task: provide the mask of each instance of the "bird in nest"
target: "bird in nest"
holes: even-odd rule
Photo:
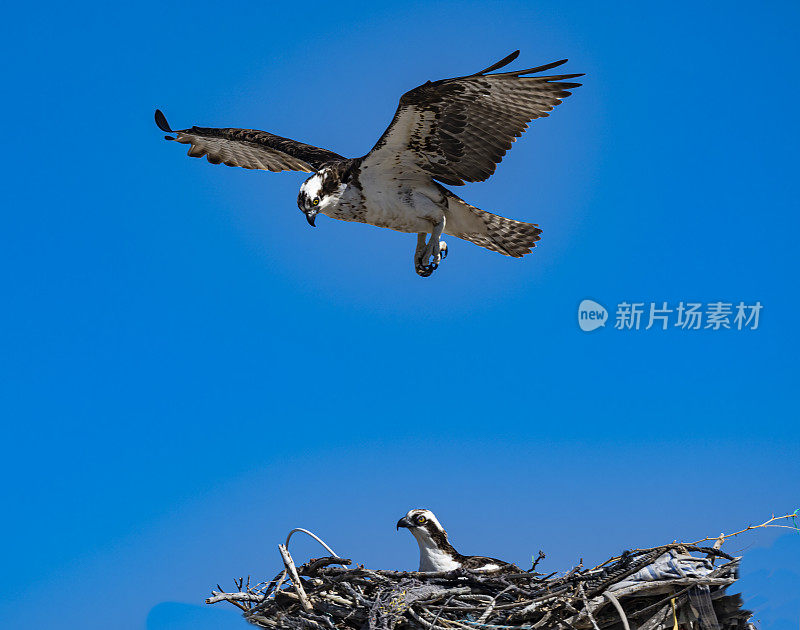
[[[417,275],[429,277],[448,253],[446,243],[439,238],[445,233],[516,259],[530,252],[540,238],[539,225],[506,218],[472,206],[442,185],[457,186],[489,179],[505,154],[533,119],[545,117],[581,84],[570,81],[582,74],[539,74],[566,63],[566,59],[523,70],[494,72],[515,60],[519,50],[475,74],[428,82],[403,94],[393,119],[373,148],[364,157],[346,158],[335,152],[254,129],[197,127],[173,131],[160,109],[155,111],[155,123],[167,134],[166,139],[189,145],[189,157],[205,157],[212,163],[278,172],[288,170],[313,173],[300,187],[297,204],[312,227],[318,214],[345,221],[358,222],[418,235],[413,261]]]
[[[429,509],[413,509],[397,522],[397,529],[403,527],[408,529],[418,542],[420,553],[419,572],[434,572],[451,571],[462,568],[474,571],[484,571],[488,572],[501,571],[522,572],[515,564],[488,557],[480,556],[466,556],[459,553],[450,543],[446,532],[434,514]]]

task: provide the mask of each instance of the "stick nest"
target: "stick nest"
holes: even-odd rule
[[[272,580],[251,586],[249,580],[236,580],[236,592],[213,591],[206,603],[228,602],[240,608],[249,622],[262,628],[304,630],[471,630],[492,629],[651,630],[678,626],[683,630],[752,630],[749,611],[743,609],[740,595],[727,595],[725,589],[737,579],[738,560],[716,548],[679,544],[626,552],[590,570],[580,565],[563,575],[542,575],[535,571],[538,560],[528,572],[476,572],[460,570],[444,573],[402,572],[338,566],[350,564],[350,560],[333,557],[314,559],[296,568],[284,545],[281,552],[286,569]],[[674,576],[625,581],[668,552],[683,562],[703,564],[706,569],[703,577]]]

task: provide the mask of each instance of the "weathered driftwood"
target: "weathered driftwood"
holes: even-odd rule
[[[629,552],[590,570],[580,565],[562,576],[538,574],[533,569],[518,574],[462,571],[427,573],[371,570],[359,565],[349,569],[350,560],[332,556],[313,560],[297,567],[284,544],[279,546],[285,569],[271,581],[251,586],[238,579],[236,592],[213,591],[206,603],[227,601],[239,607],[248,621],[262,628],[300,630],[474,630],[486,629],[563,630],[656,630],[674,627],[676,620],[682,630],[743,630],[749,627],[750,612],[741,608],[741,597],[727,595],[724,590],[737,579],[738,560],[715,547],[675,544]],[[673,548],[679,551],[682,561],[691,566],[693,561],[722,563],[707,569],[704,576],[621,583]],[[704,558],[692,557],[690,553],[703,554]]]

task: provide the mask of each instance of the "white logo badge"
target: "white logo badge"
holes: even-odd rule
[[[588,332],[596,329],[606,324],[608,316],[607,310],[603,306],[592,300],[584,299],[580,304],[578,308],[578,323],[581,330]]]

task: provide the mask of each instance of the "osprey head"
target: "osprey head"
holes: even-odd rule
[[[416,539],[420,550],[420,571],[448,571],[460,567],[459,560],[460,556],[448,541],[446,532],[431,511],[426,509],[413,509],[397,522],[397,528],[403,527],[408,529]]]
[[[338,200],[340,192],[340,182],[337,172],[331,169],[324,168],[311,176],[301,185],[297,202],[300,209],[305,215],[310,226],[315,227],[315,218],[318,213],[332,207]]]
[[[412,509],[402,518],[397,523],[397,530],[401,527],[408,528],[412,534],[417,534],[420,530],[424,530],[430,533],[436,532],[440,532],[446,536],[444,530],[433,513],[429,510],[425,509]]]

